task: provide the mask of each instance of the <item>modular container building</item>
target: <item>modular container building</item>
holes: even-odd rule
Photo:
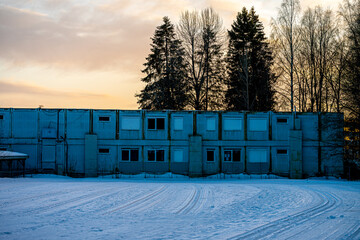
[[[44,171],[76,176],[94,177],[103,174],[119,173],[124,174],[136,174],[144,172],[158,174],[169,172],[197,177],[220,173],[231,174],[247,173],[252,174],[265,174],[269,173],[296,178],[319,175],[329,175],[338,176],[343,173],[343,114],[335,113],[297,113],[202,111],[168,111],[118,110],[64,109],[24,109],[2,108],[0,112],[0,150],[16,151],[28,154],[29,158],[26,162],[26,169],[40,172]]]

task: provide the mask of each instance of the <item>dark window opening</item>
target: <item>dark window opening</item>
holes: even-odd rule
[[[129,150],[122,150],[122,161],[129,161],[130,157],[129,154]]]
[[[6,151],[8,149],[4,148],[0,148],[0,151]]]
[[[232,156],[231,152],[232,151],[224,151],[224,161],[231,161],[231,154]]]
[[[165,129],[165,119],[163,118],[158,118],[157,121],[157,129]]]
[[[2,120],[4,118],[3,115],[0,115],[0,120]]]
[[[129,160],[134,161],[138,161],[139,151],[140,150],[134,149],[130,151],[130,152],[131,159]]]
[[[287,154],[287,150],[285,149],[277,149],[277,154]]]
[[[100,148],[99,151],[99,153],[109,153],[110,151],[110,149],[108,148]]]
[[[286,118],[277,118],[277,123],[287,123],[288,121],[288,119]]]
[[[213,162],[214,161],[215,153],[214,155],[214,150],[207,150],[207,161]]]
[[[157,150],[156,153],[156,161],[160,161],[163,162],[164,160],[164,150]]]
[[[110,117],[108,116],[99,116],[99,121],[110,121]]]
[[[155,119],[151,118],[149,118],[148,121],[148,129],[152,129],[150,130],[156,129],[155,124]]]
[[[233,161],[236,162],[240,162],[241,155],[240,150],[234,150],[233,153]]]
[[[155,161],[155,151],[153,150],[149,150],[148,153],[148,161]]]

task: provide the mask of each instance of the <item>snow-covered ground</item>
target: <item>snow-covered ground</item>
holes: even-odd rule
[[[188,179],[184,178],[126,179],[99,178],[93,179],[74,179],[66,177],[41,175],[26,178],[0,179],[0,239],[360,239],[360,182],[352,182],[320,179],[302,180],[276,179]]]

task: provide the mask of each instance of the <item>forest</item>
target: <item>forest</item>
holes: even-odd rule
[[[142,71],[144,76],[141,80],[146,85],[137,96],[139,108],[153,110],[201,110],[256,111],[337,112],[344,113],[345,123],[344,131],[345,147],[345,156],[350,165],[360,165],[360,87],[360,0],[344,0],[336,12],[319,6],[301,10],[299,0],[283,0],[276,16],[271,19],[271,33],[269,37],[265,36],[264,27],[254,8],[248,9],[244,8],[239,12],[228,30],[224,28],[221,17],[211,7],[198,11],[186,11],[182,13],[177,24],[173,24],[169,18],[165,16],[161,25],[157,27],[151,39],[150,53],[147,58]]]

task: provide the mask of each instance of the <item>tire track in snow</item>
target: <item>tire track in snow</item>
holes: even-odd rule
[[[4,208],[10,205],[14,205],[23,204],[24,202],[25,201],[30,200],[32,201],[40,199],[45,197],[52,196],[50,197],[56,196],[63,195],[68,193],[72,191],[75,191],[83,189],[84,188],[75,187],[77,188],[71,189],[61,190],[52,192],[48,192],[43,194],[30,196],[28,197],[15,199],[10,201],[5,201],[0,203],[0,208]]]
[[[85,206],[96,200],[100,198],[109,197],[116,195],[117,195],[125,190],[132,188],[128,186],[129,187],[117,188],[118,191],[108,193],[99,195],[92,198],[87,199],[80,201],[76,201],[76,203],[75,205],[72,203],[68,205],[72,205],[70,206],[65,208],[59,209],[51,210],[47,211],[53,213],[56,212],[61,212],[68,211],[68,210],[76,208],[80,206]]]
[[[167,187],[164,185],[158,189],[146,195],[135,199],[125,204],[121,205],[121,206],[111,210],[104,213],[102,214],[104,215],[111,214],[118,211],[124,211],[124,210],[132,208],[135,205],[143,203],[141,202],[146,202],[150,200],[158,195],[164,191]]]
[[[170,196],[172,196],[171,192],[172,193],[176,191],[174,189],[170,191],[168,187],[166,187],[166,189],[153,197],[128,208],[122,211],[125,212],[144,212],[148,210],[161,203]]]
[[[325,213],[328,211],[332,210],[339,200],[339,199],[328,193],[324,193],[316,191],[314,191],[316,195],[318,195],[321,199],[320,203],[312,207],[299,212],[277,220],[253,229],[244,233],[234,236],[227,239],[259,239],[274,238],[274,234],[278,234],[287,230],[293,226],[307,221]]]
[[[55,208],[58,208],[71,203],[78,202],[94,198],[99,198],[97,197],[105,195],[115,189],[119,190],[119,188],[109,188],[104,190],[92,192],[87,194],[72,198],[58,202],[57,202],[33,209],[24,212],[27,214],[32,213],[33,213],[37,214],[46,212]]]
[[[184,201],[181,207],[181,208],[175,211],[175,214],[185,214],[189,212],[193,206],[194,202],[196,203],[197,200],[195,199],[199,197],[199,191],[198,187],[193,186],[193,190],[191,194],[188,196],[192,196],[189,198],[189,197]]]

